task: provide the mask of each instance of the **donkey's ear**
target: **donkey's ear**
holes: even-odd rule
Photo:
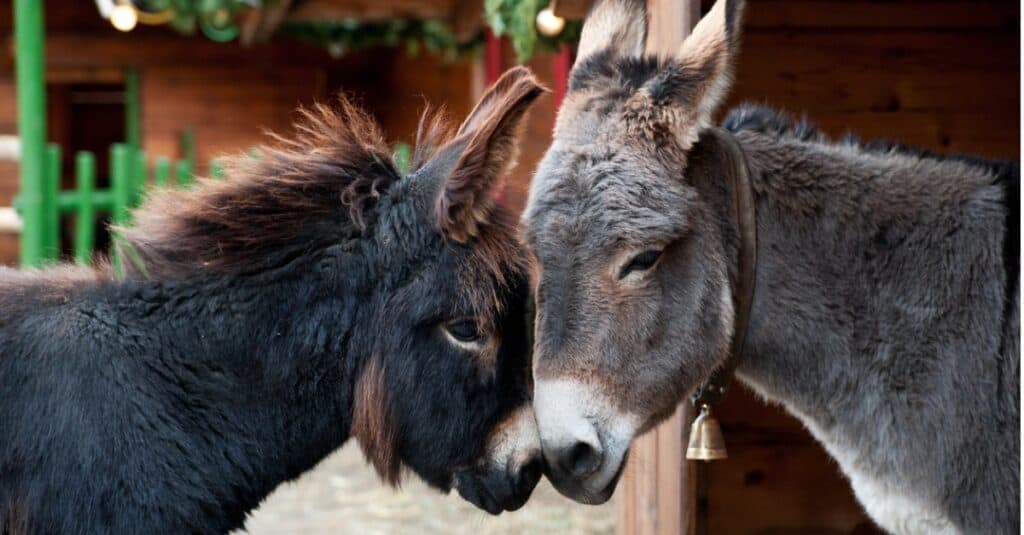
[[[599,52],[606,51],[611,54],[626,57],[639,57],[643,55],[647,31],[646,9],[645,0],[598,0],[592,8],[585,20],[577,50],[577,57],[573,71],[581,68],[590,57]]]
[[[732,79],[732,68],[739,44],[739,32],[744,4],[743,0],[718,0],[709,12],[696,26],[691,34],[684,41],[677,57],[678,62],[684,67],[684,71],[691,70],[700,74],[699,80],[693,95],[688,100],[688,104],[697,107],[697,124],[703,127],[710,125],[712,112],[720,105],[731,85]]]
[[[487,220],[494,203],[501,175],[513,165],[517,154],[520,127],[528,109],[535,99],[545,91],[530,71],[524,67],[516,67],[508,71],[485,93],[476,107],[461,126],[455,138],[449,145],[459,151],[457,160],[440,189],[436,205],[438,226],[446,238],[463,243],[477,234],[479,223]]]
[[[675,56],[675,61],[661,73],[646,84],[645,89],[655,103],[670,103],[680,105],[685,109],[685,127],[693,132],[710,126],[712,114],[725,97],[732,81],[732,68],[739,44],[739,32],[744,4],[743,0],[718,0],[715,4],[684,41]]]

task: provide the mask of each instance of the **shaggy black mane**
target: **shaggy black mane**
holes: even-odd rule
[[[130,276],[181,277],[199,268],[231,273],[255,269],[299,255],[320,240],[338,240],[341,234],[357,234],[366,228],[372,205],[401,177],[384,138],[374,119],[342,97],[337,107],[318,105],[300,111],[300,120],[294,125],[295,135],[289,138],[271,134],[272,142],[259,148],[257,158],[242,154],[226,161],[225,180],[202,178],[190,189],[167,189],[154,191],[134,214],[135,224],[120,230],[126,241],[118,245],[130,261],[126,267]]]

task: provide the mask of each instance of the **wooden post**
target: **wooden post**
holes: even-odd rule
[[[647,0],[648,28],[646,47],[646,52],[650,54],[657,53],[665,58],[677,52],[683,40],[692,30],[700,18],[700,0]]]
[[[682,403],[671,418],[656,428],[634,441],[631,455],[618,492],[618,517],[617,530],[620,535],[639,535],[695,533],[696,480],[694,469],[685,458],[685,445],[688,439],[689,425],[695,415],[688,400]],[[677,51],[700,17],[700,0],[647,0],[648,28],[647,53],[667,57]]]

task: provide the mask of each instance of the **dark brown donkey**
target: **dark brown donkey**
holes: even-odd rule
[[[20,528],[32,533],[212,533],[241,527],[246,514],[280,483],[296,478],[353,436],[386,482],[397,483],[404,466],[442,492],[455,486],[466,499],[494,514],[522,506],[540,477],[539,446],[529,398],[529,363],[522,305],[526,282],[509,211],[493,202],[499,176],[511,162],[522,117],[542,89],[527,71],[515,68],[494,85],[452,138],[436,123],[425,122],[411,175],[400,175],[373,120],[344,101],[337,112],[320,106],[306,111],[293,136],[261,149],[259,158],[239,157],[229,167],[226,181],[204,180],[188,191],[157,191],[134,215],[136,226],[123,230],[128,275],[121,281],[105,268],[57,267],[39,271],[0,271],[0,530]]]
[[[739,224],[732,203],[734,192],[752,195],[757,259],[749,327],[737,370],[739,379],[799,417],[839,463],[868,513],[883,527],[895,533],[1017,533],[1019,529],[1019,406],[1018,165],[963,157],[941,157],[896,147],[830,141],[810,127],[764,108],[746,107],[733,111],[722,130],[710,129],[711,117],[729,87],[731,61],[737,50],[742,2],[720,0],[683,43],[663,59],[645,56],[645,16],[643,0],[601,1],[586,21],[565,104],[558,118],[554,140],[535,177],[525,218],[525,239],[536,260],[535,411],[551,479],[562,492],[580,501],[601,502],[611,496],[632,438],[655,425],[724,363],[742,314]],[[751,182],[735,181],[745,171]]]

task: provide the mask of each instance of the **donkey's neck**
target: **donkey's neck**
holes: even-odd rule
[[[740,372],[757,390],[826,427],[838,417],[832,402],[835,392],[911,388],[924,378],[914,378],[914,370],[878,365],[935,340],[935,328],[988,322],[992,327],[963,354],[999,355],[1002,350],[1001,328],[1007,280],[1003,264],[1005,215],[1004,192],[988,169],[956,161],[863,150],[855,146],[814,143],[741,131],[737,137],[749,157],[757,199],[758,247],[757,280],[752,318]]]
[[[1005,266],[1006,192],[997,174],[985,166],[929,157],[868,151],[851,145],[830,145],[750,132],[735,134],[749,157],[757,200],[758,260],[753,310],[737,376],[760,394],[783,405],[802,420],[840,463],[871,515],[891,531],[906,524],[937,533],[951,524],[970,527],[970,512],[955,511],[955,485],[1008,486],[989,471],[957,465],[969,445],[993,442],[1001,449],[998,433],[1012,433],[1017,418],[1014,317],[1014,281]],[[721,186],[709,194],[725,215],[729,197]],[[930,514],[939,524],[914,524],[926,520],[904,517],[907,510]],[[935,473],[934,464],[920,462],[927,457],[947,460],[949,473]],[[727,249],[735,262],[735,230],[725,229]],[[965,473],[985,481],[964,482]],[[983,464],[999,457],[985,453]]]
[[[122,420],[110,429],[132,443],[119,452],[127,465],[138,467],[127,479],[146,482],[152,492],[128,499],[144,501],[146,495],[173,504],[183,515],[182,519],[153,518],[161,522],[182,520],[181,530],[226,531],[241,525],[245,515],[281,482],[296,478],[349,438],[353,381],[360,360],[347,348],[354,315],[352,299],[312,292],[299,275],[266,278],[198,279],[184,282],[127,282],[108,287],[93,301],[79,305],[118,322],[124,337],[96,355],[119,355],[109,363],[118,370],[108,389],[124,402]],[[163,505],[154,503],[128,503],[128,509],[145,510]]]

